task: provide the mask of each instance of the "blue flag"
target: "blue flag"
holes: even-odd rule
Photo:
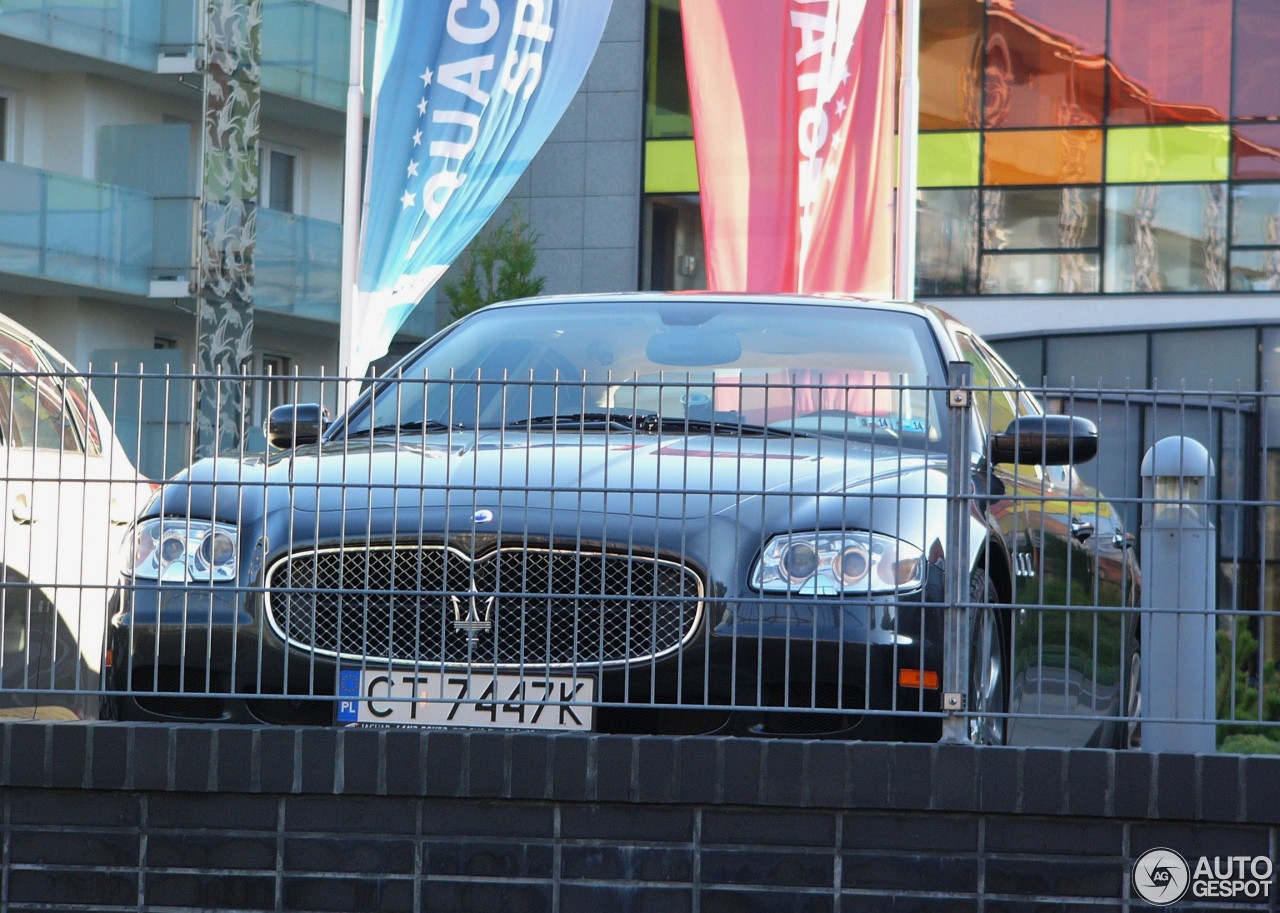
[[[489,219],[550,133],[578,89],[597,48],[612,0],[382,0],[377,33],[356,311],[351,369],[358,370],[386,352],[393,335],[415,306]]]

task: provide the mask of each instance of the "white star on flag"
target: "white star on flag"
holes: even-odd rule
[[[421,141],[423,133],[419,130],[414,133],[413,138],[413,143],[415,147],[421,145]]]
[[[418,103],[417,109],[420,115],[425,115],[427,108],[427,102],[425,98],[421,98],[419,105]]]
[[[403,209],[408,209],[414,205],[416,195],[407,191],[402,195],[401,200]]]
[[[431,84],[432,79],[432,71],[428,67],[419,78],[423,80],[424,86]]]
[[[836,116],[841,118],[847,109],[847,106],[843,98],[839,98],[836,103]]]
[[[414,177],[418,176],[419,163],[415,161],[411,161],[408,166],[407,171],[407,177]]]

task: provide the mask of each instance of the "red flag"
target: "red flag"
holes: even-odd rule
[[[894,218],[892,209],[894,33],[891,0],[686,0],[681,5],[706,244],[708,282],[710,289],[763,292],[843,291],[879,296],[892,295]]]

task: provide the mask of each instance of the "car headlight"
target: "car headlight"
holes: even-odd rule
[[[138,522],[124,543],[123,572],[136,578],[170,582],[208,582],[235,581],[237,574],[238,536],[236,527],[216,522],[178,518],[153,518]]]
[[[889,536],[859,531],[843,532],[807,532],[776,536],[767,543],[753,570],[750,586],[760,591],[827,595],[881,593],[918,588],[924,580],[924,555],[918,547]]]

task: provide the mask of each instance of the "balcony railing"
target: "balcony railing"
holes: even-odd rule
[[[340,224],[290,214],[262,207],[257,210],[257,236],[254,258],[255,306],[269,310],[337,323],[339,319],[340,275],[342,236]]]
[[[0,271],[78,285],[140,295],[147,294],[153,258],[155,200],[148,195],[118,186],[0,162],[0,186],[5,189],[0,201]]]
[[[155,71],[159,53],[197,47],[198,32],[195,0],[6,0],[0,7],[0,34],[141,70]],[[262,34],[262,88],[267,91],[330,107],[345,105],[349,47],[349,14],[305,0],[264,0]],[[366,79],[371,72],[375,29],[366,29]]]

